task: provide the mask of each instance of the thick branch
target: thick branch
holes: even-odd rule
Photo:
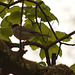
[[[51,66],[47,67],[42,66],[35,62],[27,60],[23,58],[18,58],[18,52],[14,52],[10,50],[10,48],[3,42],[5,41],[0,40],[0,68],[2,68],[2,75],[8,75],[9,73],[13,73],[15,75],[75,75],[75,74],[70,68],[65,65],[60,64],[60,65],[55,66]]]

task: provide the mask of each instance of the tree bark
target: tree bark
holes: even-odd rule
[[[70,68],[65,65],[62,64],[58,65],[51,66],[47,67],[46,65],[46,67],[41,65],[38,63],[25,59],[21,57],[19,57],[19,53],[17,52],[13,52],[9,46],[4,42],[6,41],[0,40],[0,68],[3,70],[0,72],[1,74],[0,75],[8,75],[9,73],[13,73],[15,75],[75,75],[75,74]]]

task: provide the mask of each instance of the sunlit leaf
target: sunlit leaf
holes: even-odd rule
[[[20,11],[15,11],[13,12],[9,15],[8,20],[9,21],[13,24],[20,24],[20,20],[21,16],[20,17],[21,13]]]
[[[0,33],[0,38],[1,40],[5,40],[9,41],[9,38],[8,38],[4,36]]]
[[[35,9],[36,8],[32,7],[27,6],[29,7],[25,7],[25,12],[26,18],[30,18],[28,19],[32,18],[35,18]]]
[[[48,19],[49,22],[53,21],[53,20],[57,20],[58,23],[58,19],[52,13],[46,11],[45,13],[46,13],[46,17],[45,16],[41,11],[40,12],[38,12],[38,17],[41,18],[42,21],[47,22],[47,19]],[[46,19],[46,18],[48,18]]]
[[[18,6],[14,6],[9,9],[7,9],[7,11],[8,13],[16,11],[20,11],[22,9]]]
[[[65,37],[63,36],[68,35],[64,32],[62,32],[56,31],[56,34],[58,38]],[[61,41],[66,42],[67,42],[71,40],[73,38],[70,37],[68,38],[67,38]]]
[[[30,45],[30,46],[32,49],[33,50],[39,49],[37,48],[39,47],[35,46]]]
[[[50,10],[50,7],[49,7],[43,3],[42,2],[41,7],[44,12],[50,12],[51,8]]]
[[[1,23],[1,27],[6,27],[10,28],[12,25],[12,23],[7,20],[8,16],[4,18]]]
[[[7,0],[0,0],[0,2],[5,2]]]
[[[39,18],[41,18],[42,21],[46,22],[49,21],[50,23],[51,21],[56,20],[59,23],[58,20],[54,14],[50,12],[50,8],[48,6],[44,5],[43,6],[41,5],[41,8],[43,10],[43,12],[38,8],[38,11],[37,14]],[[44,12],[44,13],[43,13]],[[47,20],[48,19],[48,20]]]
[[[25,19],[25,22],[24,26],[28,26],[28,24],[30,28],[32,26],[32,22],[28,19],[26,21]]]
[[[3,18],[6,14],[6,10],[2,10],[5,8],[4,6],[0,5],[0,17]]]
[[[75,64],[73,64],[70,68],[75,72]]]
[[[30,14],[26,15],[26,18],[35,18],[35,15],[33,14]]]
[[[45,53],[43,49],[42,50],[41,48],[40,53],[39,55],[41,59],[42,61],[45,57]]]
[[[1,40],[5,40],[10,41],[9,37],[8,36],[4,36],[8,33],[2,34],[2,28],[0,28],[0,38]]]
[[[50,59],[52,57],[52,53],[58,53],[59,47],[56,45],[52,45],[54,46],[50,47],[48,51],[49,53]],[[62,54],[62,50],[60,50],[60,52],[59,56],[63,55]]]
[[[7,3],[15,1],[13,0],[0,0],[0,2],[6,2]]]
[[[28,13],[29,12],[30,14],[31,10],[33,10],[33,7],[31,6],[26,6],[24,7],[25,13]]]
[[[31,2],[25,1],[25,5],[28,6],[34,6],[37,5]],[[35,0],[31,0],[33,1]]]
[[[1,28],[1,34],[7,37],[12,36],[12,30],[11,32],[10,28]]]

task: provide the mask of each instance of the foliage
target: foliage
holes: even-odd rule
[[[23,11],[23,15],[24,17],[23,19],[25,23],[24,22],[24,26],[26,26],[30,28],[43,34],[47,34],[51,36],[50,38],[46,37],[35,37],[32,39],[29,40],[32,41],[37,42],[44,45],[47,45],[55,41],[56,41],[56,37],[55,36],[51,29],[48,27],[47,28],[46,22],[49,22],[47,21],[51,22],[55,20],[59,23],[59,22],[56,16],[49,10],[51,10],[47,5],[46,6],[44,2],[42,2],[39,9],[39,6],[36,6],[36,3],[28,2],[30,1],[26,1],[24,2],[25,4]],[[1,27],[0,30],[0,39],[6,40],[8,41],[12,40],[8,37],[11,37],[13,35],[11,30],[10,27],[14,24],[20,24],[21,14],[21,8],[18,4],[18,6],[13,6],[8,9],[7,8],[4,10],[2,9],[6,8],[4,6],[0,5],[0,17],[3,19],[0,26]],[[58,45],[53,45],[55,46],[50,47],[48,53],[49,51],[49,55],[51,59],[52,52],[53,53],[58,53],[59,47]],[[58,38],[58,39],[66,35],[66,34],[65,32],[55,31],[55,33]],[[43,49],[40,49],[40,53],[39,55],[42,60],[43,60],[44,57],[45,59],[45,53]],[[61,41],[66,42],[70,41],[71,37],[67,38]],[[38,47],[33,46],[29,46],[34,50],[36,50]],[[59,54],[60,56],[62,55],[62,51],[61,49]],[[36,0],[34,1],[39,3],[41,0]],[[1,0],[1,2],[5,2],[6,0]],[[7,4],[8,3],[11,1],[9,0],[7,0]],[[14,0],[12,0],[11,4],[13,1]],[[1,12],[2,10],[4,11],[2,12]],[[9,15],[6,14],[10,13],[9,14]],[[31,0],[33,1],[35,0]]]

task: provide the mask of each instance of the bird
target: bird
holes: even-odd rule
[[[36,36],[43,36],[50,37],[50,35],[43,34],[33,30],[27,27],[23,26],[21,26],[21,40],[28,40]],[[20,40],[20,25],[18,24],[14,24],[11,28],[13,33],[16,38]]]

